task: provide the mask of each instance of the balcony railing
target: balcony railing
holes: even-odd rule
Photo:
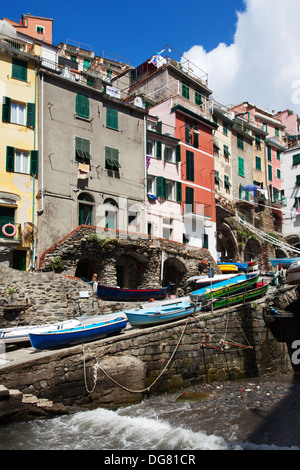
[[[0,219],[0,238],[1,240],[10,241],[20,241],[21,239],[21,224],[17,223],[8,223],[7,220]]]

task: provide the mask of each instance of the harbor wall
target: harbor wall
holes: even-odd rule
[[[118,335],[93,342],[54,351],[35,351],[31,348],[21,350],[22,359],[10,362],[4,366],[0,366],[0,384],[8,389],[18,390],[25,396],[31,395],[40,399],[48,400],[63,407],[65,412],[72,406],[101,406],[113,408],[138,402],[148,395],[175,391],[197,383],[232,380],[259,376],[268,373],[281,373],[291,370],[291,364],[285,343],[278,342],[264,323],[259,301],[254,305],[203,313],[169,324],[144,329],[128,328]],[[0,423],[1,421],[1,400],[0,402]]]

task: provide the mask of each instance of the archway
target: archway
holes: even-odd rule
[[[134,256],[128,254],[124,254],[119,257],[116,261],[117,285],[121,288],[129,288],[136,289],[141,285],[146,267],[147,263],[150,261],[140,255]]]
[[[175,285],[176,288],[181,284],[182,280],[187,272],[187,270],[183,262],[179,260],[176,258],[169,258],[164,262],[163,273],[163,286],[169,286],[170,283]]]
[[[95,203],[94,199],[90,194],[86,193],[82,193],[78,195],[79,209],[79,225],[92,225],[93,221],[93,208]]]
[[[79,260],[76,267],[75,276],[87,282],[91,280],[94,273],[94,272],[98,272],[95,269],[95,263],[93,259],[89,258],[84,258],[80,260]]]
[[[260,260],[261,258],[261,246],[257,239],[251,238],[246,242],[244,250],[244,260],[246,261],[250,261],[255,259]]]

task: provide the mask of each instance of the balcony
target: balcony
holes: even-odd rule
[[[8,224],[7,220],[0,219],[0,243],[14,242],[18,242],[18,244],[21,240],[21,224],[12,222]]]
[[[272,195],[271,202],[272,206],[277,207],[286,207],[287,205],[287,198],[276,193]]]

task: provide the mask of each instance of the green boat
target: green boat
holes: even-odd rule
[[[237,293],[234,295],[226,295],[212,299],[212,302],[207,301],[202,304],[202,310],[206,310],[212,307],[213,305],[213,309],[216,309],[230,307],[239,304],[255,300],[255,299],[263,297],[266,293],[269,287],[269,284],[267,284],[242,292]]]

